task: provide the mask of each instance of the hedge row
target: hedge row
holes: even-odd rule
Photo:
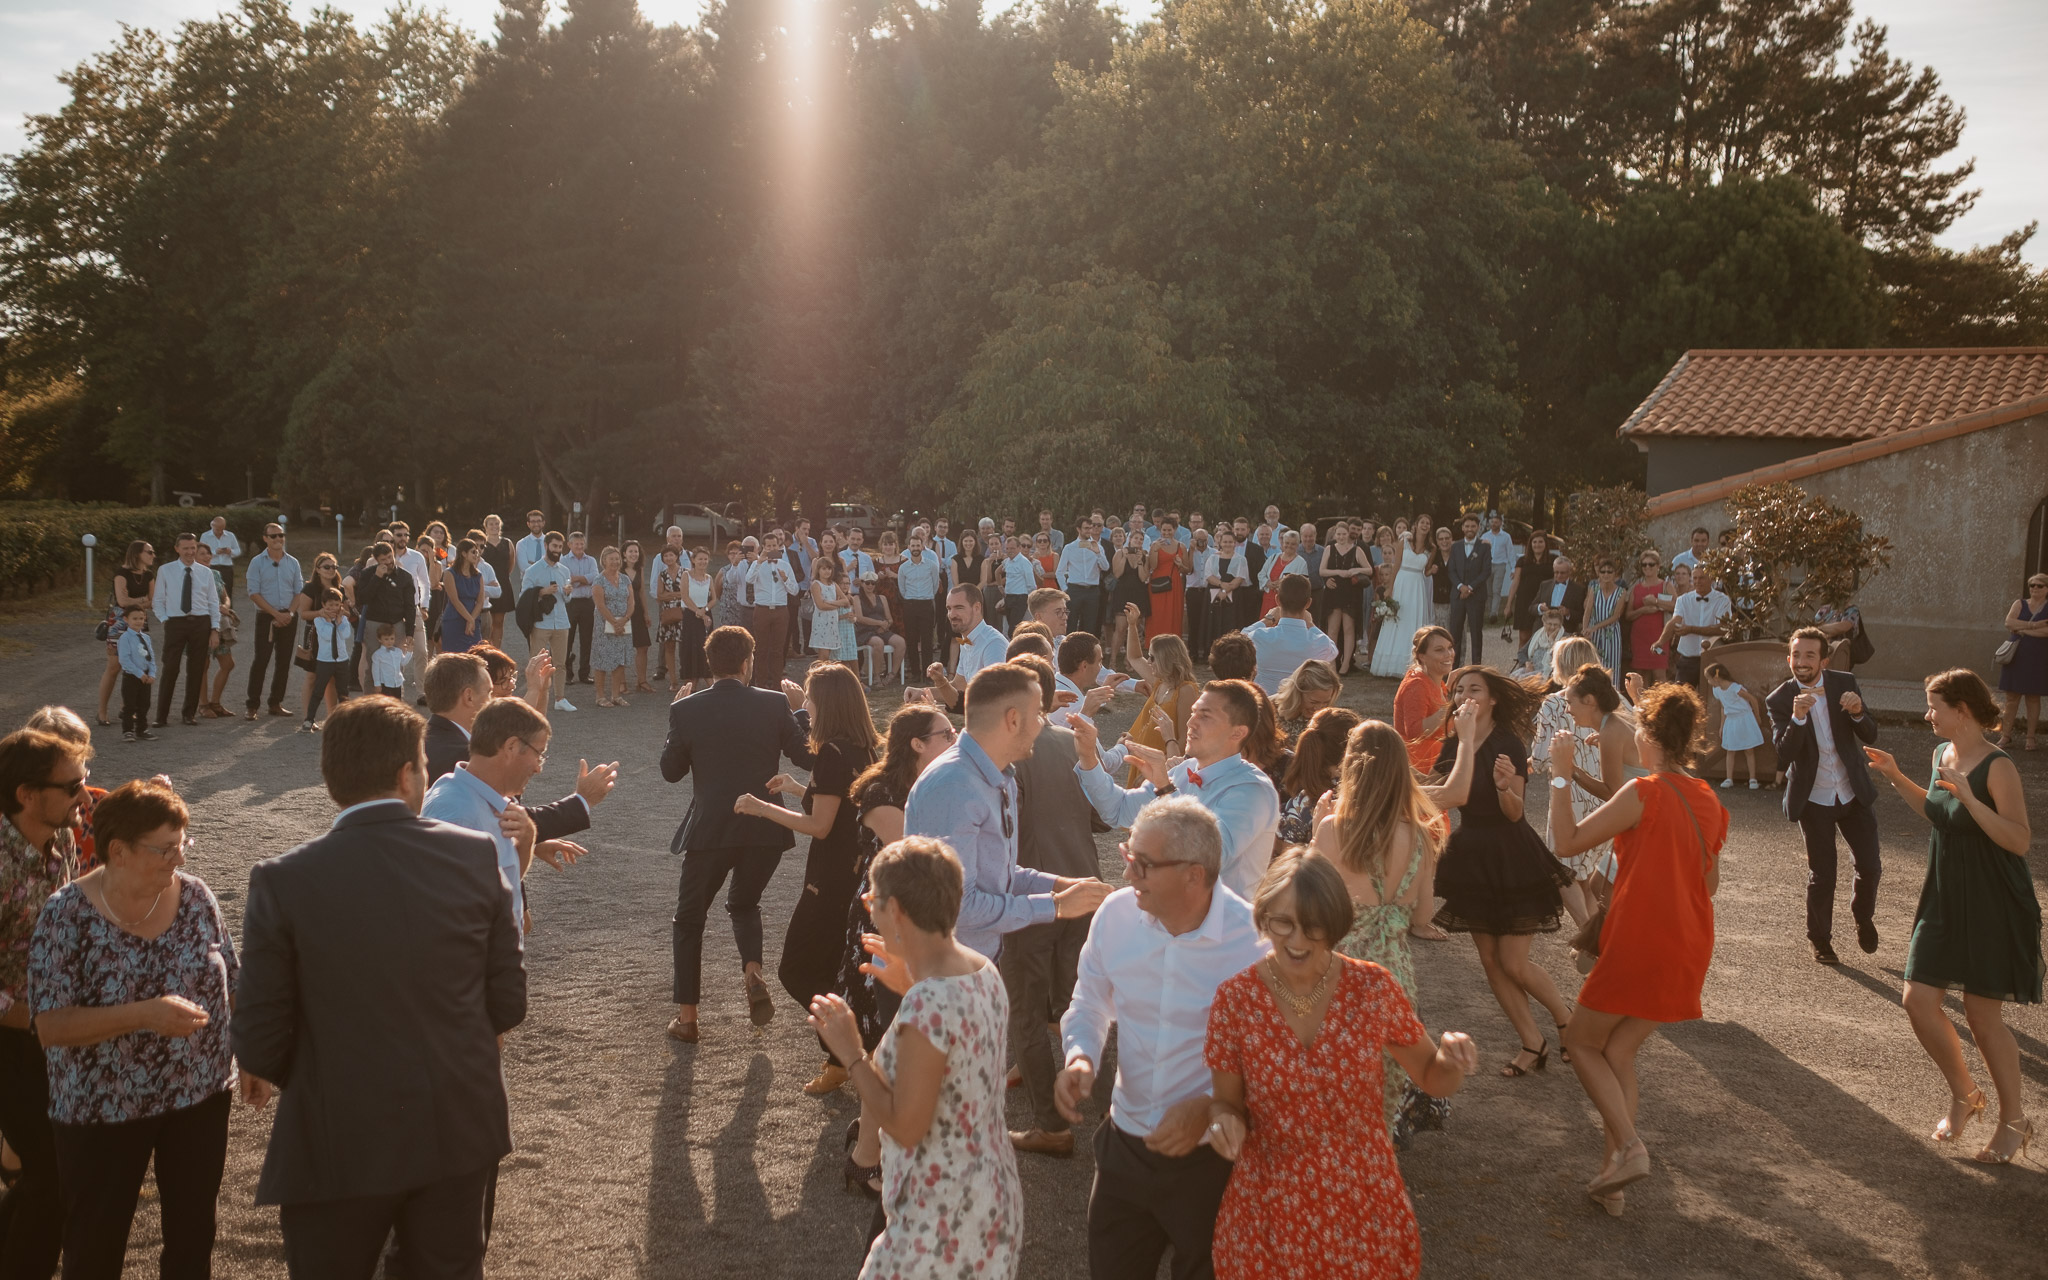
[[[95,554],[99,575],[105,577],[120,563],[131,540],[146,540],[156,548],[160,560],[170,558],[177,534],[203,532],[214,515],[222,515],[244,546],[246,556],[262,546],[262,527],[277,518],[277,510],[262,508],[188,508],[173,506],[133,507],[116,504],[83,504],[52,502],[0,502],[0,592],[26,594],[67,581],[77,581],[84,568],[82,537],[89,532],[97,539]]]

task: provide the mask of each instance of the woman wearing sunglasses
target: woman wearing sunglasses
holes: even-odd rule
[[[159,1195],[165,1275],[205,1275],[212,1250],[235,1067],[228,1039],[229,1013],[238,970],[233,943],[212,893],[200,879],[184,872],[188,809],[164,778],[133,781],[110,792],[94,811],[102,865],[58,890],[40,914],[28,955],[37,1030],[45,1049],[56,1160],[64,1199],[63,1245],[67,1275],[118,1277],[145,1167],[153,1162]],[[240,1081],[245,1102],[261,1107],[269,1098],[269,1084],[247,1075]]]

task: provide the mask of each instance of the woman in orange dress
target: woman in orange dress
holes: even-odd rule
[[[1394,1153],[1382,1100],[1382,1051],[1391,1056],[1427,1095],[1448,1098],[1477,1067],[1477,1051],[1466,1034],[1448,1031],[1434,1048],[1399,983],[1385,968],[1332,950],[1349,931],[1355,912],[1342,874],[1319,853],[1296,847],[1272,862],[1255,893],[1254,922],[1274,948],[1265,959],[1222,983],[1211,1006],[1204,1055],[1212,1073],[1211,1125],[1205,1137],[1215,1152],[1236,1163],[1215,1221],[1211,1257],[1218,1280],[1256,1277],[1390,1280],[1420,1275],[1421,1234]]]
[[[1184,582],[1188,570],[1189,551],[1176,538],[1162,535],[1149,551],[1146,591],[1150,593],[1151,610],[1145,629],[1147,641],[1160,636],[1183,634]],[[1161,577],[1170,581],[1167,591],[1156,591],[1151,588]]]
[[[1703,706],[1691,686],[1666,683],[1648,689],[1637,703],[1636,744],[1647,776],[1628,781],[1580,824],[1575,817],[1569,785],[1577,743],[1570,731],[1560,731],[1549,744],[1553,776],[1549,808],[1555,856],[1564,859],[1614,839],[1617,875],[1599,940],[1598,956],[1563,1034],[1573,1068],[1604,1121],[1606,1149],[1600,1172],[1588,1186],[1589,1194],[1617,1217],[1623,1210],[1622,1189],[1650,1173],[1648,1152],[1634,1126],[1639,1094],[1634,1063],[1638,1050],[1660,1024],[1701,1018],[1700,996],[1714,948],[1713,895],[1718,886],[1718,857],[1728,829],[1728,816],[1707,782],[1686,775]]]

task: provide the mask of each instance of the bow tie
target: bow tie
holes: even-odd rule
[[[1191,766],[1188,771],[1188,779],[1193,786],[1199,789],[1203,786],[1203,779],[1199,771]]]

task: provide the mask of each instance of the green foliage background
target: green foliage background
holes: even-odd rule
[[[1840,0],[1172,0],[1135,30],[1091,0],[1037,0],[997,13],[971,0],[837,0],[809,33],[785,24],[780,0],[720,0],[694,28],[651,26],[629,0],[507,0],[485,42],[410,7],[363,28],[330,9],[297,20],[284,0],[246,0],[167,34],[135,30],[64,77],[72,97],[0,171],[0,494],[132,501],[192,488],[219,502],[254,484],[295,508],[522,509],[641,513],[670,500],[743,501],[756,513],[849,498],[967,514],[1143,501],[1391,512],[1525,494],[1541,521],[1548,497],[1640,475],[1613,429],[1685,348],[2048,342],[2048,289],[2020,257],[2030,231],[1963,254],[1933,244],[1971,203],[1960,110]]]

